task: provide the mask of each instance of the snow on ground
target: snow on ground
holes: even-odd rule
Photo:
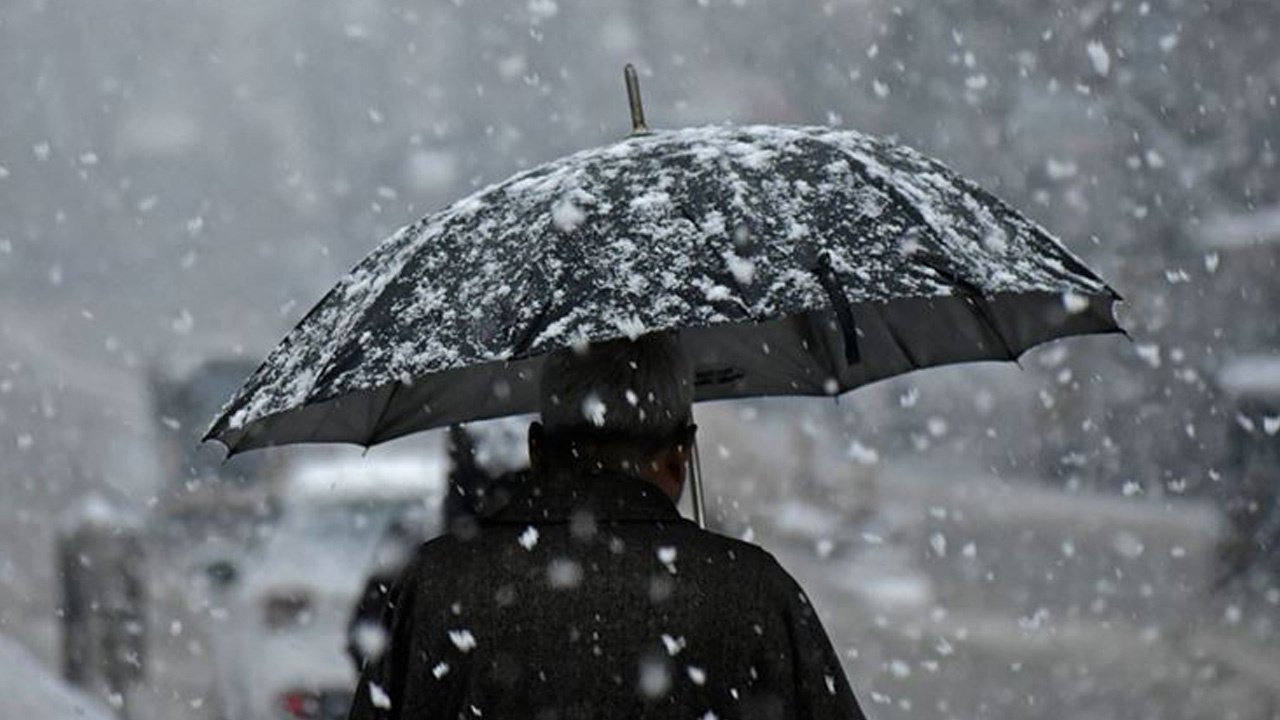
[[[4,635],[0,635],[0,665],[4,670],[0,675],[0,718],[12,719],[69,720],[113,720],[113,715],[95,700],[67,684],[39,662],[35,656],[16,641]]]

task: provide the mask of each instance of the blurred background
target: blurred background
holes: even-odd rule
[[[1019,363],[930,370],[862,389],[839,399],[701,405],[702,454],[715,528],[770,548],[810,591],[870,718],[1280,718],[1280,281],[1280,181],[1275,147],[1280,79],[1280,6],[1269,0],[1214,2],[1104,0],[583,0],[445,1],[125,0],[102,4],[4,0],[0,4],[0,658],[0,705],[15,716],[227,719],[341,717],[352,677],[346,622],[368,576],[408,541],[441,530],[446,477],[470,456],[435,432],[361,454],[318,447],[255,453],[223,466],[220,449],[195,446],[205,424],[238,383],[344,272],[396,228],[521,169],[628,133],[621,67],[639,67],[652,127],[732,122],[831,125],[894,137],[949,164],[1037,219],[1125,295],[1122,319],[1132,338],[1084,338],[1037,348]],[[473,428],[479,470],[495,475],[522,464],[519,421]]]

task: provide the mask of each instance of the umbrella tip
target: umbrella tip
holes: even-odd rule
[[[629,63],[624,67],[624,76],[628,97],[632,126],[632,136],[649,134],[649,130],[645,123],[638,77],[637,73],[633,65]]]

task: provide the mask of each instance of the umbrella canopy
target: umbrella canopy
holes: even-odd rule
[[[403,228],[372,252],[304,317],[224,409],[206,434],[235,452],[271,444],[344,441],[368,445],[451,423],[536,411],[540,359],[550,351],[578,344],[676,328],[697,367],[697,400],[774,395],[831,395],[918,368],[965,361],[1013,359],[1033,345],[1061,336],[1118,331],[1112,313],[1117,294],[1039,226],[945,166],[902,145],[850,131],[819,127],[717,126],[638,134],[611,146],[585,151],[518,174]]]

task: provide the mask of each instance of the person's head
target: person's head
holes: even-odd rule
[[[622,339],[554,352],[544,361],[540,389],[541,424],[535,422],[529,430],[530,458],[536,468],[586,474],[621,472],[640,476],[660,486],[673,500],[679,498],[695,429],[691,423],[694,388],[693,368],[674,333],[653,333],[634,340]]]

